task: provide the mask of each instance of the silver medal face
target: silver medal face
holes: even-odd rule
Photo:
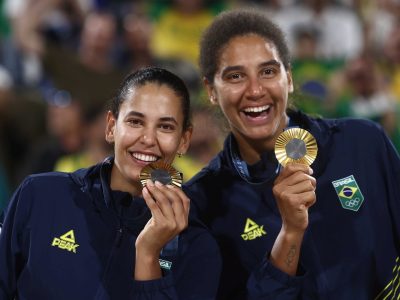
[[[146,181],[149,179],[155,182],[157,181],[165,185],[174,185],[180,187],[182,183],[183,179],[183,175],[168,163],[162,161],[158,161],[148,165],[143,168],[139,177],[143,187],[147,186],[146,185]]]
[[[165,185],[173,183],[172,182],[172,178],[168,172],[168,171],[161,169],[152,169],[150,173],[151,180],[154,182],[157,181]]]
[[[296,160],[300,159],[305,156],[307,152],[305,142],[302,140],[297,138],[293,138],[286,144],[285,149],[288,157],[292,158],[292,159]]]

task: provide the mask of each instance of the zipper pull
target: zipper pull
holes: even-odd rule
[[[124,228],[120,227],[117,232],[117,239],[116,246],[119,247],[120,247],[122,241],[123,233],[123,229]]]

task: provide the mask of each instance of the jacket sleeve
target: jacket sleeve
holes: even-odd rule
[[[266,257],[262,262],[251,274],[248,280],[247,285],[248,300],[262,300],[266,299],[289,300],[299,299],[303,283],[308,273],[297,276],[290,276],[272,265]]]
[[[384,141],[381,149],[380,150],[382,162],[381,165],[383,169],[381,176],[383,176],[385,180],[388,199],[387,199],[392,221],[394,225],[395,238],[397,245],[398,252],[400,249],[400,220],[399,216],[400,208],[400,157],[398,153],[389,139],[383,131],[382,129],[382,136]]]
[[[213,237],[209,234],[207,230],[197,225],[190,225],[186,232],[180,235],[180,239],[179,254],[176,261],[176,268],[172,265],[171,271],[160,279],[147,281],[133,281],[131,292],[127,299],[148,300],[211,300],[216,299],[221,269],[221,259],[218,246]]]
[[[16,293],[17,281],[20,273],[25,263],[23,256],[24,239],[28,230],[25,226],[25,223],[28,217],[29,195],[26,188],[28,184],[29,180],[25,180],[16,191],[4,212],[4,222],[1,229],[0,238],[0,300],[13,299]]]
[[[194,234],[190,236],[188,235],[184,244],[183,254],[179,263],[180,267],[174,274],[177,279],[177,291],[180,299],[201,300],[209,300],[217,298],[216,294],[218,289],[222,265],[222,260],[220,254],[219,247],[213,236],[200,224],[193,221],[191,227]]]

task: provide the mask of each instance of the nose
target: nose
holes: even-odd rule
[[[250,78],[249,81],[247,92],[247,94],[248,98],[252,100],[256,100],[262,97],[264,93],[264,88],[260,79],[261,78],[255,77],[254,78]]]
[[[156,133],[151,129],[143,129],[140,140],[142,144],[143,144],[150,147],[156,144]]]

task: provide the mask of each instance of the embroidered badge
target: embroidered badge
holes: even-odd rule
[[[55,237],[52,242],[51,246],[57,247],[61,249],[66,250],[70,252],[77,253],[76,250],[79,245],[77,244],[76,244],[74,232],[75,231],[71,230],[69,231],[63,235],[62,234],[59,238]]]
[[[240,236],[244,239],[242,240],[253,240],[257,238],[267,234],[263,228],[264,225],[260,226],[254,222],[254,221],[249,218],[247,218],[243,234]]]
[[[163,269],[170,270],[172,266],[172,262],[166,260],[160,259],[159,258],[159,263],[161,268]]]
[[[355,211],[358,211],[362,204],[364,200],[364,198],[358,185],[353,175],[349,176],[332,182],[341,204],[343,208]]]

